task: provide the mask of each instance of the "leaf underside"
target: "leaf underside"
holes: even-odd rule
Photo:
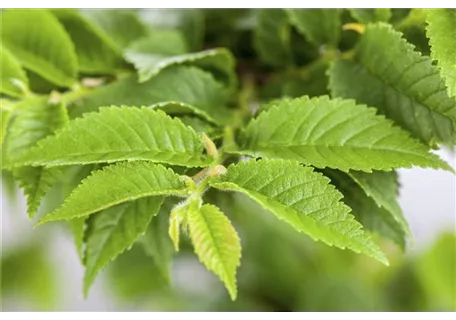
[[[163,197],[147,197],[140,199],[124,203],[104,210],[93,215],[89,220],[86,238],[85,265],[86,269],[84,277],[84,295],[87,296],[89,290],[97,275],[109,262],[113,260],[124,251],[132,246],[141,235],[145,233],[151,220],[158,212],[163,201]]]

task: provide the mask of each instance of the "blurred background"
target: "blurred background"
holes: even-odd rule
[[[408,169],[399,171],[401,187],[399,201],[412,230],[413,240],[404,253],[393,243],[383,240],[381,244],[391,262],[389,268],[369,258],[314,242],[304,235],[297,233],[244,196],[225,193],[219,204],[233,219],[242,241],[243,255],[238,274],[239,297],[236,302],[231,302],[221,282],[198,262],[189,245],[185,246],[174,258],[169,286],[163,281],[152,261],[140,246],[136,245],[108,266],[98,278],[87,299],[83,299],[82,292],[83,268],[80,262],[69,230],[63,225],[51,224],[34,229],[27,217],[24,198],[21,192],[4,183],[2,187],[2,238],[1,281],[2,307],[4,311],[25,310],[96,311],[147,311],[151,310],[220,311],[240,310],[271,311],[378,311],[387,310],[406,311],[441,310],[456,311],[456,219],[455,178],[453,174],[439,170]],[[446,149],[438,152],[445,161],[455,164],[455,155]]]

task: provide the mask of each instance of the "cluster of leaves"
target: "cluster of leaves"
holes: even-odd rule
[[[392,239],[404,249],[409,230],[397,201],[398,185],[395,169],[416,166],[448,170],[454,169],[429,150],[444,145],[456,145],[455,38],[451,31],[456,23],[455,10],[351,10],[327,9],[214,11],[210,10],[3,10],[1,16],[2,170],[10,172],[26,193],[29,217],[33,219],[51,187],[61,190],[61,202],[37,223],[66,220],[74,236],[77,249],[86,270],[84,282],[85,295],[101,269],[136,242],[144,246],[163,278],[167,280],[173,246],[178,251],[181,231],[187,234],[200,261],[223,281],[233,299],[237,298],[236,271],[241,259],[240,239],[227,216],[215,205],[202,200],[208,189],[243,193],[298,231],[326,244],[368,255],[388,265],[386,257],[372,238],[372,232]],[[426,31],[431,40],[431,58],[415,48],[426,47]]]

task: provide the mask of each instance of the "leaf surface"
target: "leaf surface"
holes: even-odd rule
[[[0,64],[1,70],[0,89],[0,93],[8,95],[14,97],[21,97],[23,94],[19,82],[26,89],[28,86],[28,79],[25,73],[20,64],[10,51],[4,46],[0,44]]]
[[[241,247],[239,238],[234,228],[228,218],[214,205],[205,204],[199,208],[189,208],[187,215],[189,234],[196,253],[200,261],[205,265],[207,269],[215,273],[223,282],[228,290],[232,300],[235,300],[237,295],[236,280],[236,270],[240,263],[241,253]]]
[[[392,16],[392,14],[391,9],[387,8],[378,8],[376,9],[349,9],[350,13],[357,21],[361,23],[366,24],[370,22],[377,22],[382,21],[386,22],[389,21]]]
[[[149,162],[139,162],[129,163],[125,162],[104,167],[103,169],[95,171],[79,185],[74,190],[66,199],[64,204],[58,209],[43,217],[38,223],[39,224],[50,221],[67,220],[87,216],[118,204],[150,196],[169,195],[186,195],[187,191],[186,186],[179,176],[171,170],[161,165],[154,164]]]
[[[83,118],[74,119],[64,128],[41,142],[18,162],[22,165],[45,166],[61,166],[78,164],[105,163],[121,161],[146,160],[186,166],[205,166],[211,162],[210,158],[203,156],[204,145],[201,139],[191,128],[186,126],[178,119],[173,119],[161,111],[143,107],[144,108],[124,107],[102,107],[99,112],[86,114]]]
[[[376,110],[362,105],[358,105],[352,100],[332,99],[324,96],[310,99],[306,97],[289,100],[285,100],[267,111],[262,113],[248,124],[245,132],[244,147],[245,153],[262,157],[289,159],[298,161],[321,168],[328,167],[347,171],[351,169],[370,172],[372,170],[390,170],[394,168],[417,166],[447,169],[451,171],[451,167],[435,155],[429,152],[427,147],[416,140],[412,139],[406,131],[394,126],[391,121],[375,114]]]
[[[70,38],[58,21],[48,11],[44,10],[11,9],[2,11],[1,34],[2,44],[9,49],[25,68],[29,69],[55,84],[65,87],[70,87],[75,83],[77,72],[77,59],[73,44]]]
[[[456,9],[429,9],[427,17],[428,26],[427,27],[427,35],[429,39],[431,47],[431,57],[436,61],[441,74],[445,81],[449,95],[456,98],[456,38],[454,32],[456,29]]]
[[[286,222],[299,232],[305,233],[315,240],[319,240],[329,245],[333,245],[343,249],[347,248],[359,253],[363,253],[384,263],[388,263],[385,257],[378,247],[363,230],[361,224],[350,214],[350,209],[340,201],[343,196],[329,183],[329,179],[318,173],[314,172],[312,168],[303,166],[296,161],[274,160],[251,160],[228,166],[227,172],[218,180],[213,180],[211,184],[215,188],[240,192],[245,194],[273,213],[277,218]]]
[[[416,137],[432,146],[439,142],[453,145],[456,141],[456,100],[449,97],[446,91],[444,82],[440,77],[437,67],[433,65],[431,59],[413,50],[413,46],[404,40],[399,32],[393,30],[391,26],[382,23],[368,25],[359,43],[356,56],[354,61],[346,60],[336,61],[329,70],[330,80],[330,88],[333,96],[356,99],[360,103],[376,107],[389,118],[393,120]]]
[[[128,248],[131,247],[140,236],[145,233],[150,222],[158,212],[163,201],[163,197],[147,197],[115,206],[102,211],[94,215],[90,219],[88,225],[86,245],[84,285],[84,293],[87,297],[90,288],[98,273],[111,261]]]

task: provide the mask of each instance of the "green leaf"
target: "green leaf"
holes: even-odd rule
[[[38,141],[44,138],[63,126],[68,122],[68,117],[65,106],[61,103],[55,104],[48,102],[46,97],[39,97],[23,101],[15,106],[16,115],[11,122],[5,142],[5,148],[4,152],[8,162],[14,162],[36,145]]]
[[[427,147],[410,137],[408,133],[393,125],[391,121],[375,114],[376,110],[362,105],[358,105],[352,100],[332,99],[324,96],[310,99],[306,97],[283,101],[266,112],[262,112],[258,117],[250,122],[245,131],[244,153],[262,157],[289,159],[298,161],[321,168],[328,167],[347,171],[351,169],[370,172],[374,170],[390,170],[394,168],[417,166],[436,168],[442,168],[452,171],[451,167],[435,155],[429,152]]]
[[[340,9],[286,9],[286,11],[291,23],[296,27],[298,31],[312,43],[317,46],[324,45],[328,45],[332,47],[337,47],[340,39],[341,29]]]
[[[123,58],[121,51],[117,46],[114,41],[107,36],[101,29],[87,20],[77,11],[73,9],[55,9],[51,11],[54,15],[64,27],[74,44],[79,64],[79,69],[82,73],[93,74],[97,74],[101,73],[112,74],[127,67],[126,63]]]
[[[349,172],[348,174],[335,170],[330,170],[326,169],[323,173],[330,178],[332,182],[340,192],[344,195],[343,202],[353,210],[353,214],[358,221],[367,229],[377,233],[385,237],[390,238],[395,242],[404,250],[406,238],[409,233],[409,229],[398,206],[398,212],[391,212],[384,207],[379,205],[374,197],[366,191],[371,187],[377,187],[373,181],[378,176],[382,182],[378,184],[392,189],[397,191],[397,185],[392,181],[392,185],[388,185],[388,178],[385,179],[385,175],[392,176],[396,175],[392,172],[382,172],[378,171],[373,173]],[[365,183],[366,188],[362,189],[363,185],[358,185],[351,177],[353,173],[373,177],[368,177],[369,183]],[[397,205],[396,199],[390,200]],[[385,190],[384,193],[389,193],[389,190]],[[403,219],[399,222],[395,219]],[[396,193],[393,197],[397,197]]]
[[[317,61],[317,62],[308,66],[302,70],[296,69],[291,72],[285,72],[274,75],[260,88],[260,96],[264,99],[268,99],[285,97],[289,97],[293,98],[305,95],[312,97],[328,94],[328,78],[326,74],[328,63],[327,61]]]
[[[211,186],[223,190],[230,190],[244,193],[256,201],[266,209],[274,213],[278,219],[285,221],[298,231],[308,234],[312,239],[322,241],[329,245],[334,245],[342,249],[347,248],[359,253],[363,253],[388,265],[387,260],[378,247],[362,229],[360,225],[350,213],[350,209],[341,202],[342,195],[329,183],[329,179],[318,173],[314,172],[312,168],[303,166],[294,161],[274,160],[252,160],[229,166],[227,172],[218,180],[212,181]]]
[[[27,212],[30,218],[33,219],[37,212],[42,199],[51,188],[59,179],[61,176],[61,172],[60,168],[27,167],[19,167],[13,171],[13,175],[16,181],[17,180],[20,187],[22,188],[27,199]]]
[[[117,46],[121,50],[135,40],[147,35],[148,31],[146,27],[141,22],[135,13],[131,10],[109,9],[100,10],[90,9],[83,9],[79,11],[82,16],[103,31]]]
[[[64,128],[41,142],[26,155],[17,161],[15,165],[27,165],[52,167],[78,164],[105,163],[127,160],[129,161],[144,160],[187,166],[204,166],[211,163],[212,159],[203,155],[204,146],[202,140],[191,128],[185,126],[178,118],[173,119],[161,111],[148,108],[118,107],[101,107],[99,112],[85,114],[83,118],[74,119]]]
[[[75,83],[77,74],[77,60],[73,44],[71,40],[57,20],[47,10],[12,9],[12,10],[2,10],[1,31],[1,37],[3,45],[9,49],[25,68],[32,70],[44,78],[60,86],[69,87]]]
[[[90,175],[91,171],[94,170],[96,165],[87,165],[85,166],[75,166],[69,167],[65,170],[61,170],[64,171],[60,180],[60,185],[58,185],[59,190],[61,194],[59,206],[63,202],[66,197],[86,178]],[[68,227],[73,236],[77,252],[81,262],[84,263],[85,249],[85,232],[87,225],[87,216],[73,219],[67,221]]]
[[[0,44],[0,65],[2,72],[1,71],[0,88],[0,93],[8,95],[14,97],[22,97],[24,93],[24,89],[27,89],[28,85],[28,79],[25,73],[20,64],[16,59],[12,53],[4,46]]]
[[[87,221],[87,217],[81,217],[83,218],[78,218],[72,219],[67,221],[69,228],[73,236],[75,247],[76,245],[76,250],[79,258],[82,263],[84,262],[85,252],[85,247],[84,243],[85,239],[85,234],[87,226],[86,221]]]
[[[427,17],[428,26],[427,29],[427,34],[430,40],[432,58],[437,61],[438,67],[442,76],[445,80],[449,96],[456,97],[456,38],[451,30],[456,30],[456,9],[429,9]]]
[[[85,263],[86,269],[84,277],[84,295],[87,296],[90,288],[98,273],[111,261],[128,248],[132,246],[139,237],[146,232],[147,227],[152,219],[158,212],[163,201],[163,197],[148,197],[118,205],[102,211],[94,215],[89,221],[87,233]]]
[[[37,224],[41,224],[50,221],[67,220],[87,216],[115,205],[125,202],[151,196],[164,195],[178,195],[183,196],[188,194],[185,184],[177,174],[161,165],[154,164],[149,162],[137,162],[131,163],[125,162],[104,167],[102,170],[95,171],[78,186],[66,199],[64,204],[58,209],[44,216]]]
[[[125,105],[148,106],[159,103],[169,103],[174,105],[183,104],[187,106],[183,108],[192,111],[210,121],[221,124],[226,122],[226,111],[222,108],[226,103],[226,98],[221,85],[208,73],[193,67],[176,66],[162,71],[157,76],[142,84],[138,84],[136,76],[131,76],[94,90],[91,94],[70,109],[72,118],[78,116],[86,112],[97,111],[100,106],[113,105]],[[175,90],[178,86],[179,90]]]
[[[177,30],[182,32],[191,51],[196,51],[201,49],[203,45],[205,27],[204,24],[204,15],[202,10],[196,9],[148,9],[144,10],[140,10],[138,14],[143,22],[152,28],[153,32],[158,29],[160,31],[165,30]]]
[[[190,237],[196,253],[200,261],[205,265],[207,269],[218,275],[225,285],[230,295],[232,300],[235,300],[237,295],[236,278],[236,270],[240,263],[241,253],[241,247],[239,238],[229,219],[214,205],[205,204],[199,208],[194,208],[190,207],[187,213],[187,218]]]
[[[3,140],[5,137],[11,118],[13,112],[10,110],[3,107],[5,103],[1,100],[0,100],[1,105],[0,110],[0,144],[2,156],[3,159]]]
[[[397,172],[386,172],[376,171],[372,173],[368,173],[351,171],[347,174],[363,189],[367,196],[371,197],[379,207],[386,209],[391,216],[406,235],[410,236],[411,234],[408,224],[398,203],[397,200],[399,192],[399,186]]]
[[[354,61],[337,60],[329,70],[330,80],[330,88],[333,96],[356,99],[359,103],[363,103],[376,107],[384,114],[409,131],[416,137],[433,146],[438,142],[452,144],[456,143],[456,100],[448,97],[445,86],[438,73],[437,67],[433,65],[431,59],[413,50],[413,46],[401,38],[401,34],[395,31],[387,24],[380,23],[366,26],[366,31],[357,47],[357,53]]]
[[[170,66],[183,64],[186,65],[194,65],[208,71],[213,71],[215,76],[220,76],[221,80],[225,82],[229,86],[234,86],[235,82],[234,63],[234,58],[229,50],[222,48],[212,49],[199,52],[175,55],[153,50],[146,52],[135,49],[128,49],[125,55],[127,60],[134,64],[139,74],[139,82],[144,82],[157,75],[162,70]]]
[[[359,22],[365,24],[369,23],[370,22],[378,22],[382,21],[386,22],[389,21],[392,16],[392,14],[391,9],[387,8],[379,8],[375,9],[348,9],[353,18],[354,18]]]
[[[276,67],[286,66],[292,63],[291,47],[290,39],[291,27],[288,21],[286,13],[280,9],[260,9],[256,11],[257,17],[257,24],[255,27],[253,34],[253,44],[261,60],[266,63]]]
[[[148,227],[145,235],[141,237],[138,241],[143,247],[146,254],[151,257],[156,268],[160,273],[161,277],[168,283],[170,282],[169,270],[170,268],[174,252],[171,240],[168,234],[169,214],[172,209],[173,201],[172,203],[168,197],[164,202],[160,209],[160,212],[153,218]]]
[[[4,157],[3,161],[4,165],[15,164],[18,158],[26,153],[41,140],[65,125],[68,121],[68,117],[65,106],[61,103],[57,104],[48,103],[47,98],[36,98],[29,100],[25,100],[17,105],[17,114],[10,125],[8,134],[5,142]],[[13,169],[13,175],[23,189],[27,199],[27,211],[30,218],[34,218],[42,198],[58,179],[61,171],[57,168],[47,169],[40,167],[31,167],[25,166]]]

